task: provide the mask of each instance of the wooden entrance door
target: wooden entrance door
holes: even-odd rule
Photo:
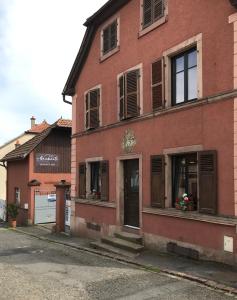
[[[139,162],[138,158],[133,160],[128,160],[124,161],[124,225],[132,226],[135,227],[139,227],[139,172]]]

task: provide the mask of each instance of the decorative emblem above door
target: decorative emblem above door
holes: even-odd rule
[[[136,143],[136,139],[134,133],[131,129],[130,129],[126,130],[126,131],[122,141],[122,146],[123,152],[124,150],[127,154],[128,153],[132,152],[137,142]]]

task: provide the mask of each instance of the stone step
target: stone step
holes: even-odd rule
[[[99,241],[95,242],[90,242],[90,246],[95,249],[96,249],[111,253],[121,256],[121,255],[125,257],[131,258],[135,258],[140,253],[134,253],[124,250],[121,249],[108,244],[103,243]]]
[[[143,244],[143,240],[142,236],[136,234],[125,232],[118,232],[114,234],[115,236],[115,237],[125,240],[138,244],[142,245]]]
[[[142,251],[144,247],[145,246],[137,244],[126,240],[115,237],[105,237],[101,239],[102,243],[108,244],[121,249],[132,252],[133,253],[138,253]]]

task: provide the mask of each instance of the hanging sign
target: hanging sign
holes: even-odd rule
[[[59,165],[59,159],[58,155],[54,154],[43,154],[37,153],[36,156],[36,165],[42,167],[58,167]]]

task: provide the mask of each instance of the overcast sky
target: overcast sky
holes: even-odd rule
[[[63,103],[61,93],[81,43],[85,30],[83,24],[85,20],[104,4],[107,0],[91,0],[87,1],[75,0],[0,0],[0,145],[19,135],[30,127],[30,116],[35,116],[38,123],[45,119],[50,123],[52,123],[61,116],[65,118],[71,118],[71,107]]]

